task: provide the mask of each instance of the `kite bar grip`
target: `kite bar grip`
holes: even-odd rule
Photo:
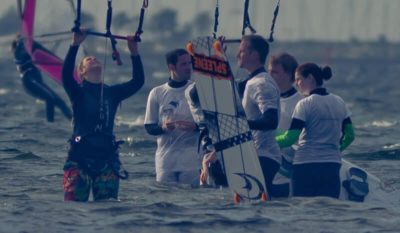
[[[241,39],[225,39],[221,41],[223,42],[221,43],[241,43]]]
[[[106,33],[97,32],[93,31],[87,31],[86,33],[89,35],[102,37],[109,38],[113,37],[115,39],[123,40],[127,40],[127,37],[126,36],[114,35],[110,35]]]

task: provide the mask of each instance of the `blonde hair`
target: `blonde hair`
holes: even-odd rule
[[[84,80],[83,71],[84,66],[83,68],[83,61],[88,57],[83,57],[80,61],[77,67],[77,71],[78,77],[82,82]]]

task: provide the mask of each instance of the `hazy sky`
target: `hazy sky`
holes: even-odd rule
[[[281,6],[275,30],[276,39],[287,40],[307,39],[324,40],[346,40],[353,38],[364,40],[374,40],[384,35],[389,41],[400,41],[400,13],[400,0],[281,0]],[[150,5],[145,16],[149,18],[153,14],[166,7],[178,10],[179,22],[183,24],[191,19],[200,12],[207,12],[213,17],[216,0],[149,0]],[[244,0],[219,0],[220,7],[219,34],[225,35],[229,37],[239,37],[241,32]],[[274,10],[277,0],[250,0],[250,7],[249,11],[252,23],[260,34],[268,36]],[[82,0],[84,10],[97,14],[99,27],[104,27],[107,0]],[[133,15],[137,15],[143,0],[113,0],[114,12],[124,10]],[[0,15],[10,6],[16,4],[16,0],[1,0]],[[66,0],[53,0],[54,3]],[[210,24],[210,33],[214,27]]]

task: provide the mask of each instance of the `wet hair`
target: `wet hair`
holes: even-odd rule
[[[313,76],[316,82],[317,86],[322,86],[324,80],[326,81],[330,79],[332,76],[332,71],[330,67],[328,66],[320,67],[314,63],[307,63],[300,65],[296,70],[296,72],[300,73],[303,77],[307,77],[310,73]]]
[[[298,63],[296,59],[291,55],[287,53],[280,53],[278,54],[272,55],[270,59],[269,60],[269,64],[276,65],[281,65],[284,71],[287,73],[291,74],[291,81],[294,82],[295,78],[295,72],[298,66]]]
[[[172,65],[176,65],[179,57],[183,55],[188,54],[188,53],[185,49],[179,48],[177,49],[175,49],[169,52],[165,55],[166,59],[166,61],[167,65],[172,64]]]
[[[269,45],[266,39],[259,35],[245,35],[244,37],[243,35],[242,41],[245,41],[249,43],[249,49],[256,50],[259,55],[259,59],[262,64],[265,64],[269,51]]]

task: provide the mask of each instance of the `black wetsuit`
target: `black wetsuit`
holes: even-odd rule
[[[70,120],[72,117],[71,111],[64,101],[48,86],[43,82],[42,76],[39,70],[32,62],[31,56],[27,52],[21,39],[16,41],[13,49],[15,62],[17,69],[20,73],[21,78],[23,86],[25,90],[29,94],[34,97],[42,100],[46,102],[46,107],[47,119],[50,123],[54,121],[54,108],[58,107],[66,117]]]
[[[117,109],[121,101],[135,94],[144,85],[144,74],[143,67],[140,56],[131,56],[133,71],[131,80],[122,84],[110,86],[103,85],[103,101],[101,101],[102,84],[94,84],[84,80],[82,84],[78,84],[75,80],[73,76],[75,61],[79,46],[71,46],[66,57],[62,73],[62,78],[65,90],[71,100],[73,111],[73,132],[68,160],[74,161],[82,165],[86,165],[94,161],[101,161],[106,162],[113,156],[116,149],[113,131],[114,121]]]

